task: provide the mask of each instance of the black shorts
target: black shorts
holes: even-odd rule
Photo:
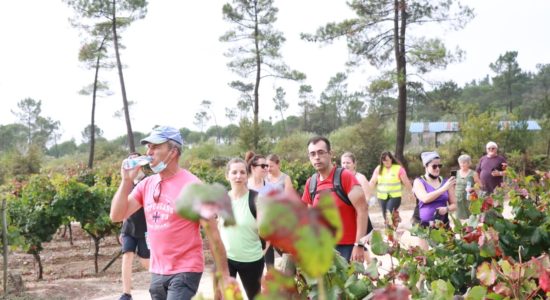
[[[150,252],[147,246],[146,239],[144,238],[136,238],[132,236],[124,234],[121,234],[122,244],[122,253],[131,252],[136,253],[140,258],[149,259],[150,257]]]

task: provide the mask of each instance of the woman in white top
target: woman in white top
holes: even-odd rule
[[[370,192],[369,183],[366,177],[366,176],[361,173],[356,171],[356,159],[354,154],[350,152],[345,152],[341,157],[341,166],[354,174],[356,178],[359,182],[360,183],[366,197],[367,201],[370,197]]]
[[[268,171],[268,165],[264,156],[257,154],[249,150],[245,155],[245,160],[247,165],[247,169],[249,177],[247,183],[248,188],[259,192],[266,184],[265,178],[266,178]]]
[[[263,274],[264,266],[264,262],[263,253],[256,220],[251,211],[249,203],[249,193],[253,193],[247,187],[248,176],[247,165],[241,158],[233,158],[228,162],[226,170],[226,178],[230,183],[231,189],[228,193],[231,199],[231,203],[236,222],[235,226],[223,227],[223,219],[219,218],[218,222],[218,226],[220,233],[227,255],[230,276],[236,278],[238,273],[248,298],[253,299],[261,291],[261,278]]]
[[[245,155],[245,160],[247,164],[247,169],[249,176],[247,183],[248,189],[256,191],[260,194],[264,194],[269,187],[270,186],[266,186],[266,180],[268,165],[264,156],[257,154],[249,150]],[[275,258],[274,253],[274,249],[269,244],[262,240],[262,246],[265,250],[265,255],[264,259],[267,266],[274,266],[274,262]]]
[[[291,178],[280,170],[280,161],[279,157],[275,154],[271,154],[267,156],[268,172],[266,179],[266,182],[275,189],[279,191],[283,191],[288,194],[295,193],[292,182]]]

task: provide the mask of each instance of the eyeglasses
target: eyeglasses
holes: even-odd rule
[[[487,148],[487,150],[496,150],[496,148],[494,147],[491,147]]]
[[[438,169],[440,169],[444,166],[441,164],[434,164],[432,165],[431,166],[433,170],[440,168]]]
[[[159,181],[155,186],[153,193],[153,198],[156,204],[159,200],[160,199],[162,187],[161,182],[163,181]],[[158,189],[158,194],[157,192]]]
[[[267,164],[253,164],[253,166],[257,167],[259,166],[264,169],[268,168],[269,165]]]
[[[329,152],[321,149],[320,150],[309,152],[308,155],[309,157],[313,158],[317,156],[319,157],[322,156],[326,155]]]

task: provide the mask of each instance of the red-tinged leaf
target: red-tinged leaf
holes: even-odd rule
[[[505,283],[501,282],[499,282],[492,288],[493,292],[499,295],[504,297],[508,297],[512,296],[512,291]]]
[[[492,197],[490,196],[484,200],[481,208],[481,212],[485,212],[494,207],[494,201]]]
[[[301,268],[303,272],[312,277],[317,277],[327,272],[332,263],[334,255],[334,247],[340,238],[342,229],[338,208],[331,197],[321,197],[317,206],[312,208],[307,208],[297,196],[280,193],[259,198],[258,213],[259,233],[262,238],[271,242],[273,246],[293,255],[297,263]]]
[[[266,274],[262,279],[261,286],[262,284],[262,293],[254,298],[257,300],[280,299],[301,299],[300,295],[299,295],[295,285],[294,278],[286,275],[279,271],[274,268],[269,268]]]
[[[465,235],[464,234],[463,240],[467,242],[468,243],[475,242],[473,241],[478,242],[480,237],[482,234],[481,230],[480,228],[476,228],[476,230],[470,232]]]
[[[229,299],[240,300],[244,299],[238,282],[235,278],[230,277],[225,279],[224,280],[225,284],[223,292],[224,296],[224,299]]]
[[[544,270],[539,275],[539,286],[545,293],[549,293],[550,291],[550,275],[548,271]]]
[[[230,199],[224,186],[220,184],[213,184],[193,183],[185,186],[181,191],[176,202],[176,212],[182,217],[192,221],[197,221],[200,219],[209,219],[216,215],[223,219],[226,226],[235,224],[235,219],[233,213]]]
[[[497,276],[496,272],[493,269],[491,264],[487,262],[483,262],[480,266],[478,266],[476,274],[476,278],[485,286],[490,286],[494,284],[496,280]]]
[[[532,258],[530,262],[531,263],[537,266],[538,270],[539,286],[545,293],[550,293],[550,263],[549,259],[548,254],[544,254],[537,259],[538,258]]]
[[[367,299],[378,300],[396,300],[409,299],[411,293],[409,289],[404,286],[400,286],[393,284],[387,285],[387,287],[375,290]]]

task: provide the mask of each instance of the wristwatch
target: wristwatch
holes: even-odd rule
[[[355,247],[363,247],[364,249],[364,243],[362,242],[357,242],[353,244]]]

